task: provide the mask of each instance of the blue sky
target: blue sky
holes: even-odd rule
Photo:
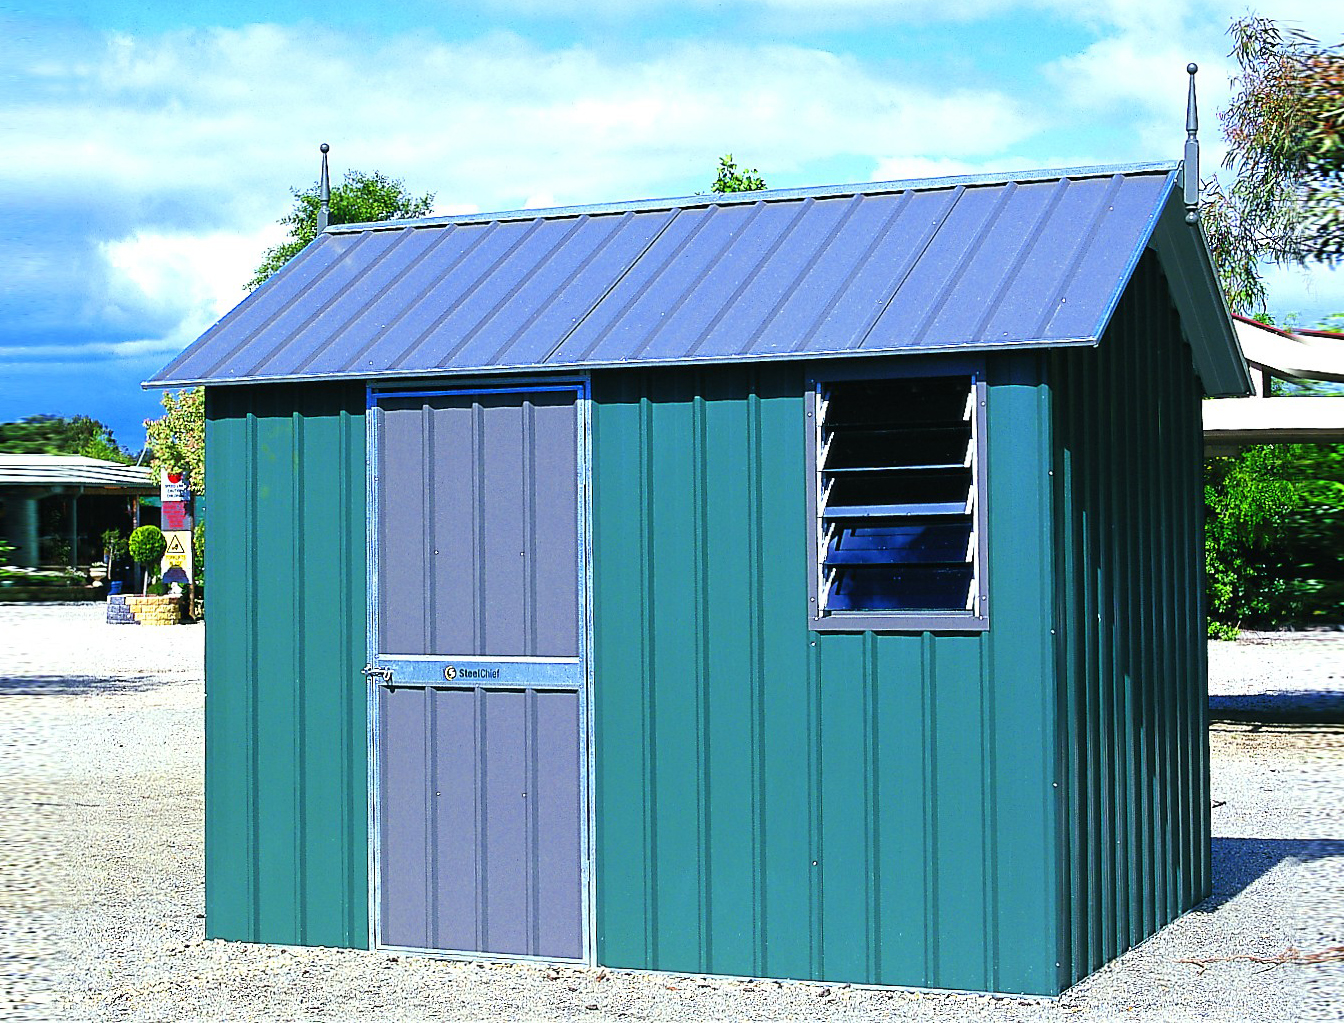
[[[236,303],[290,203],[289,189],[315,180],[318,142],[332,143],[333,171],[378,169],[436,197],[440,213],[684,194],[708,189],[719,153],[732,152],[777,186],[1178,158],[1182,141],[1186,61],[1198,60],[1206,169],[1222,157],[1214,114],[1230,96],[1226,26],[1246,5],[1218,0],[716,0],[404,0],[400,3],[59,0],[38,5],[0,4],[0,145],[0,213],[8,227],[0,236],[0,421],[41,412],[94,415],[134,450],[143,443],[142,418],[158,413],[157,396],[138,385]],[[1344,309],[1344,273],[1273,271],[1270,310],[1311,320]],[[1258,10],[1330,40],[1344,35],[1344,4],[1289,0]]]

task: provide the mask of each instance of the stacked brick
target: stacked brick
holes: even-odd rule
[[[161,595],[114,594],[108,596],[106,621],[110,624],[175,625],[181,623],[183,598]]]

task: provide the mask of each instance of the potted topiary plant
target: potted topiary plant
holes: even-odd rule
[[[101,577],[110,581],[113,573],[113,567],[116,560],[127,553],[127,540],[115,527],[102,532],[101,539],[103,556]],[[90,572],[96,580],[100,574]]]
[[[145,569],[145,581],[142,593],[150,593],[150,576],[157,578],[161,560],[166,549],[166,540],[159,527],[152,525],[144,525],[133,530],[128,541],[129,553],[133,560]],[[161,592],[162,584],[155,582],[156,592]]]

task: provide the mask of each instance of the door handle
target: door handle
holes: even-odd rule
[[[390,685],[393,681],[393,670],[388,667],[379,667],[367,663],[362,672],[366,678],[371,681],[376,680],[385,685]]]

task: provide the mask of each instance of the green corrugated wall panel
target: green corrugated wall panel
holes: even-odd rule
[[[362,386],[318,385],[298,387],[227,387],[207,391],[207,463],[212,484],[206,649],[206,925],[208,936],[279,943],[367,947],[367,885],[366,712],[362,675],[365,646],[364,392]]]
[[[255,826],[252,811],[251,687],[245,683],[250,648],[245,608],[248,612],[248,522],[241,512],[249,500],[250,446],[239,421],[220,421],[207,418],[207,478],[215,480],[218,493],[211,496],[211,520],[209,524],[209,567],[206,579],[207,618],[206,649],[205,781],[206,795],[205,839],[207,936],[251,937],[254,933],[251,894],[255,865],[249,851],[254,844]],[[232,552],[231,564],[223,564],[225,551]],[[210,396],[208,406],[219,404]]]
[[[991,363],[988,459],[991,628],[985,635],[818,634],[807,630],[808,521],[806,507],[804,368],[798,365],[605,373],[594,376],[594,577],[599,959],[613,966],[865,982],[1044,992],[1057,991],[1060,896],[1057,849],[1049,400],[1035,356]]]
[[[1067,817],[1067,927],[1062,980],[1071,984],[1140,941],[1206,896],[1210,888],[1206,669],[1203,631],[1201,433],[1198,381],[1157,260],[1150,255],[1141,263],[1099,348],[1052,355],[1049,373],[1055,400],[1054,456],[1061,583],[1056,614],[1063,627],[1058,678]]]
[[[997,990],[1022,986],[1009,978],[1031,977],[1035,992],[1057,989],[1063,875],[1059,853],[1062,834],[1058,750],[1052,742],[1058,716],[1054,672],[1056,638],[1051,610],[1056,589],[1051,473],[1053,393],[1041,383],[1044,365],[1034,358],[1008,363],[991,378],[988,436],[988,503],[990,556],[991,628],[984,638],[983,671],[992,684],[982,690],[980,719],[984,722],[986,859],[993,869],[986,879],[987,927],[997,938]],[[1050,864],[1047,870],[1035,868],[1033,857]]]

